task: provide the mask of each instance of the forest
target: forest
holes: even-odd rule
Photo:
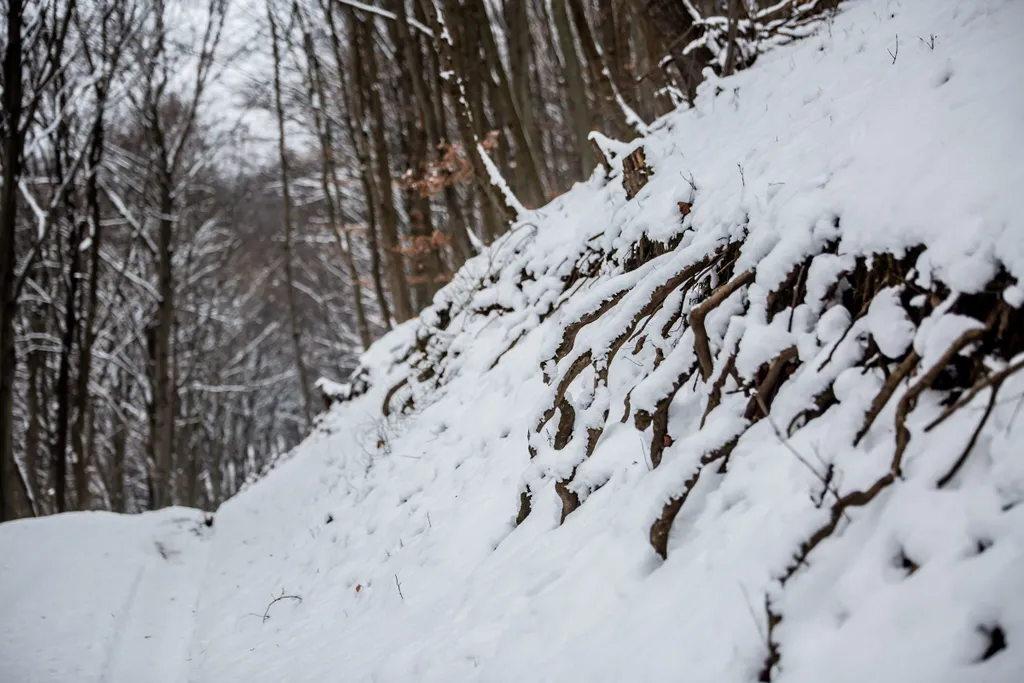
[[[538,208],[588,177],[604,157],[594,138],[624,140],[647,133],[661,115],[691,104],[702,81],[751,66],[766,47],[802,39],[838,3],[834,0],[1,0],[0,5],[0,141],[0,520],[88,509],[135,512],[175,505],[214,509],[307,435],[324,406],[320,378],[343,382],[374,339],[417,315],[464,264],[505,232],[523,208]]]

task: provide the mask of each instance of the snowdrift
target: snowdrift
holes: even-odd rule
[[[105,516],[60,518],[0,526],[0,673],[5,680],[328,681],[851,681],[1015,681],[1024,676],[1024,417],[1019,416],[1024,388],[1024,223],[1017,202],[1024,180],[1023,5],[1014,1],[863,0],[849,3],[813,37],[763,55],[749,72],[703,83],[696,107],[658,120],[646,138],[625,144],[594,136],[607,162],[589,181],[526,217],[439,293],[431,309],[375,344],[348,385],[324,384],[333,405],[294,456],[221,508],[211,529],[184,525],[168,559],[155,548],[97,548],[127,522]],[[179,568],[166,596],[128,597],[121,580],[45,597],[69,575],[162,564]],[[153,638],[185,657],[131,678],[109,662],[133,663],[124,650]],[[40,545],[64,540],[75,558],[32,581]],[[131,522],[155,535],[167,526],[167,512]],[[92,611],[128,615],[109,629],[93,629]],[[191,581],[197,597],[183,621],[178,603]]]

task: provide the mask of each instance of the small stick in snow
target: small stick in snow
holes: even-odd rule
[[[269,613],[272,605],[279,601],[288,599],[297,600],[300,604],[302,601],[302,597],[295,595],[285,595],[283,588],[281,595],[274,597],[268,605],[264,613],[261,617],[263,624],[269,619]]]
[[[895,64],[898,55],[899,45],[898,34],[896,34],[895,52],[887,49],[887,51],[892,58],[892,63]]]
[[[394,575],[397,588],[400,596],[403,601],[404,601],[404,596],[402,593],[401,586],[396,573],[395,575]]]

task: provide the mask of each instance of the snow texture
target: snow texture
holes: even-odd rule
[[[961,296],[981,291],[1001,272],[1017,284],[1024,273],[1024,223],[1017,202],[1024,179],[1023,3],[1010,0],[855,0],[809,38],[762,54],[753,69],[702,84],[696,105],[653,122],[648,137],[627,144],[596,137],[612,164],[542,209],[525,213],[516,227],[460,271],[424,315],[395,329],[363,356],[358,386],[320,385],[336,402],[293,455],[220,509],[211,528],[198,513],[176,509],[134,517],[79,513],[0,525],[0,681],[206,682],[631,681],[753,682],[766,671],[774,682],[1006,683],[1024,678],[1024,423],[1018,417],[1024,372],[1008,377],[967,459],[948,486],[935,485],[966,446],[994,389],[982,389],[949,419],[924,431],[944,409],[939,391],[924,390],[909,418],[901,475],[868,505],[846,509],[833,533],[794,568],[792,561],[841,496],[867,489],[891,467],[902,382],[863,438],[852,444],[886,376],[861,362],[869,339],[890,360],[917,351],[919,379],[976,320],[953,310]],[[863,317],[836,304],[832,286],[856,261],[885,255],[914,256],[915,287],[943,283],[948,298],[933,307],[919,294],[908,304],[928,311],[915,327],[897,289],[883,289]],[[676,288],[640,328],[629,324],[673,277],[692,272],[708,287],[721,287],[714,255],[733,246],[732,277],[753,274],[704,319],[713,367],[701,378],[697,333],[684,320],[708,295]],[[737,387],[789,352],[801,362],[779,387],[766,420],[743,414],[751,399]],[[621,159],[642,144],[654,175],[633,200],[625,200]],[[771,315],[773,296],[807,260],[804,300]],[[689,493],[666,532],[665,557],[652,547],[652,527],[684,489]],[[634,247],[643,236],[675,247],[630,267]],[[634,423],[663,406],[668,418],[661,443]],[[560,391],[573,411],[570,440],[559,449],[566,408],[553,409]],[[835,399],[823,414],[808,418],[815,397],[830,386]],[[731,442],[727,469],[708,459]],[[1019,283],[998,294],[1019,307]],[[603,309],[599,323],[572,325]],[[721,378],[718,407],[708,398]],[[562,522],[566,498],[578,501]]]

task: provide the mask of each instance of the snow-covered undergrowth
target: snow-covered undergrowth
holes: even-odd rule
[[[697,107],[656,121],[648,138],[624,145],[599,138],[610,167],[526,219],[456,277],[423,315],[375,344],[349,388],[330,386],[338,400],[295,455],[220,509],[211,533],[180,530],[181,552],[170,558],[131,547],[97,550],[83,524],[108,538],[122,521],[80,516],[0,526],[0,670],[23,680],[119,680],[115,665],[165,608],[174,624],[176,599],[138,601],[124,582],[89,578],[103,566],[179,564],[178,576],[202,575],[192,621],[154,636],[186,652],[184,668],[154,667],[146,681],[661,681],[1013,681],[1024,672],[1024,460],[1021,456],[1024,337],[1024,223],[1016,203],[1024,181],[1023,4],[1007,0],[858,0],[807,40],[763,55],[749,72],[703,84]],[[31,581],[38,544],[66,540],[76,557]],[[621,163],[642,146],[650,175],[635,197],[627,200]],[[137,618],[139,626],[95,629],[90,610]],[[45,595],[80,570],[79,590]],[[165,513],[139,519],[156,532],[169,522]]]

